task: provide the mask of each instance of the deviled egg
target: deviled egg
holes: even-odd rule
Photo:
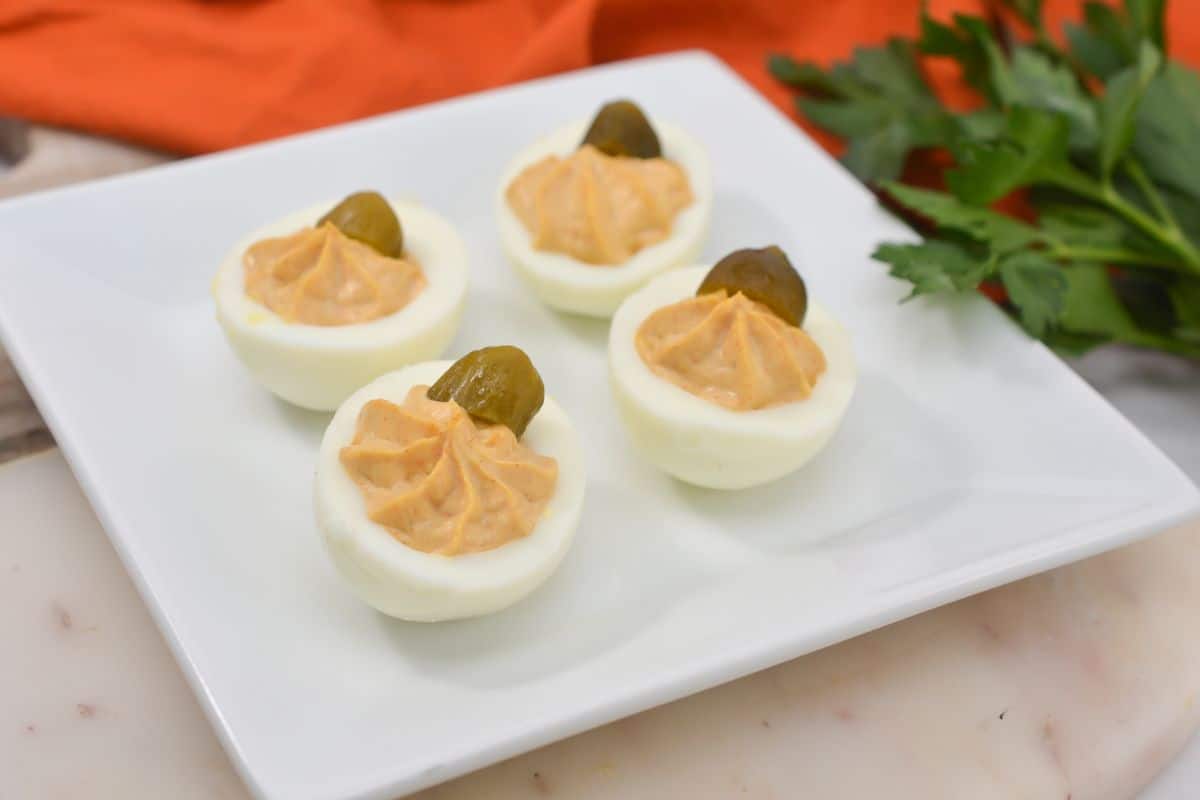
[[[626,100],[605,104],[591,122],[579,121],[566,125],[518,154],[502,176],[496,201],[499,232],[505,252],[542,301],[558,310],[608,318],[626,296],[663,271],[695,260],[707,235],[712,205],[712,181],[706,148],[679,127],[657,119],[652,124],[635,104]]]
[[[327,549],[341,574],[364,601],[387,615],[413,621],[435,621],[489,614],[513,604],[541,585],[558,566],[571,544],[583,504],[586,472],[573,424],[560,406],[544,392],[542,380],[526,355],[516,347],[502,346],[473,351],[456,362],[436,361],[413,365],[377,379],[351,395],[336,412],[321,443],[315,481],[315,512]]]
[[[804,282],[778,247],[760,249],[735,251],[710,268],[703,266],[675,270],[659,277],[624,301],[612,320],[609,344],[610,379],[620,412],[637,449],[654,464],[680,480],[704,487],[726,489],[744,488],[774,480],[803,466],[827,444],[838,428],[853,395],[857,371],[849,335],[829,313],[808,299]]]
[[[376,192],[358,192],[331,208],[327,205],[300,211],[252,233],[228,252],[213,283],[217,317],[235,353],[262,385],[289,403],[315,410],[333,410],[353,391],[378,376],[405,365],[434,358],[443,353],[457,330],[467,287],[467,251],[451,224],[434,212],[413,202],[387,200]]]

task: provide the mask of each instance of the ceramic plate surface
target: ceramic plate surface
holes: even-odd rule
[[[106,529],[240,770],[256,792],[270,798],[383,798],[410,791],[633,712],[683,696],[944,603],[1154,533],[1197,508],[1196,488],[1137,431],[1057,359],[979,297],[898,304],[906,289],[868,256],[878,241],[913,236],[839,166],[729,70],[705,54],[689,53],[604,67],[0,204],[0,332]],[[317,444],[329,416],[290,408],[258,387],[232,355],[215,321],[209,286],[223,254],[241,235],[292,211],[367,187],[419,199],[457,224],[469,248],[471,282],[464,321],[450,355],[491,343],[518,343],[528,351],[557,399],[575,421],[588,459],[589,487],[577,542],[557,574],[528,600],[494,617],[432,626],[391,621],[360,603],[336,575],[313,524],[311,487]],[[839,435],[804,472],[756,490],[730,494],[687,488],[639,460],[623,433],[606,383],[606,322],[560,315],[540,306],[503,258],[493,215],[496,180],[513,154],[544,133],[625,95],[691,132],[711,150],[715,192],[709,262],[735,248],[778,243],[794,257],[813,295],[851,330],[861,371],[857,392]]]

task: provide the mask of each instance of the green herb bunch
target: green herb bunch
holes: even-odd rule
[[[796,106],[810,121],[848,140],[842,163],[861,179],[879,189],[930,234],[923,243],[884,243],[874,254],[895,276],[912,284],[912,295],[1003,287],[1004,303],[1030,334],[1061,350],[1078,353],[1105,342],[1120,342],[1200,358],[1200,74],[1165,56],[1164,0],[1125,0],[1123,7],[1085,2],[1083,23],[1067,25],[1062,47],[1046,31],[1040,0],[998,0],[988,18],[959,14],[946,24],[923,12],[918,40],[895,38],[880,47],[856,49],[851,59],[826,69],[776,54],[768,60],[774,77],[802,92]],[[952,58],[983,101],[977,110],[956,113],[938,101],[922,70],[921,55]],[[944,173],[945,192],[898,183],[913,151],[948,150],[955,164]],[[1037,215],[1034,223],[993,209],[995,201],[1021,190]]]

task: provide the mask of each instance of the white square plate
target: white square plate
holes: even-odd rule
[[[0,205],[0,320],[4,341],[116,546],[239,768],[257,793],[276,798],[387,797],[424,786],[630,713],[686,695],[943,603],[1153,533],[1197,507],[1196,488],[1159,452],[1057,359],[979,297],[897,304],[906,290],[868,257],[878,241],[913,236],[840,167],[718,61],[693,53],[607,66]],[[213,318],[208,285],[226,248],[244,233],[283,214],[364,187],[417,196],[460,226],[473,258],[468,312],[452,353],[499,341],[524,345],[579,428],[590,460],[588,497],[575,547],[554,579],[525,602],[492,618],[430,626],[390,621],[356,601],[323,554],[309,505],[314,454],[327,416],[290,409],[254,384],[229,351]],[[862,379],[843,428],[826,452],[800,474],[757,490],[728,494],[687,489],[638,460],[624,438],[605,384],[605,323],[558,315],[538,305],[503,260],[491,213],[494,183],[510,156],[533,138],[618,96],[633,96],[655,115],[680,123],[711,148],[716,192],[709,260],[737,247],[777,242],[795,257],[814,295],[842,319],[854,336]]]

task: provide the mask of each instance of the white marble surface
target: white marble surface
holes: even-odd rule
[[[1200,639],[1188,635],[1200,604],[1200,522],[1138,545],[981,595],[716,689],[584,734],[425,792],[423,799],[566,797],[788,798],[802,787],[813,797],[1061,798],[1111,800],[1133,796],[1181,745],[1200,717]],[[0,662],[0,797],[240,798],[245,794],[59,454],[52,452],[0,466],[0,640],[9,643]]]
[[[1073,366],[1183,468],[1195,481],[1200,482],[1200,425],[1196,421],[1200,409],[1200,364],[1186,362],[1172,357],[1139,352],[1102,350],[1076,361]],[[1192,800],[1200,795],[1200,734],[1194,733],[1185,748],[1140,796],[1144,800]]]
[[[1200,638],[1191,635],[1200,606],[1200,525],[1199,521],[1147,542],[981,595],[682,701],[603,727],[428,791],[422,800],[470,798],[790,797],[1053,798],[1116,800],[1134,795],[1166,763],[1200,719]],[[53,451],[0,466],[0,729],[0,800],[89,797],[158,798],[243,798],[245,793],[62,459]],[[1200,474],[1200,365],[1110,351],[1083,360],[1080,370],[1195,477]],[[151,163],[162,156],[54,131],[35,131],[33,157],[0,178],[1,196]],[[0,366],[0,459],[49,445],[35,412]],[[1144,796],[1153,800],[1191,800],[1200,785],[1199,741],[1190,757],[1174,765]]]
[[[1200,735],[1194,733],[1184,748],[1138,797],[1142,800],[1194,800],[1200,790]]]
[[[22,157],[17,163],[6,166],[0,174],[0,199],[66,184],[103,177],[154,165],[172,159],[170,155],[104,138],[89,136],[47,126],[24,126],[11,120],[0,119],[0,142],[8,146],[0,147],[0,158],[19,153]]]
[[[11,800],[46,798],[242,798],[246,794],[121,565],[56,450],[0,465],[0,642],[0,799]]]

